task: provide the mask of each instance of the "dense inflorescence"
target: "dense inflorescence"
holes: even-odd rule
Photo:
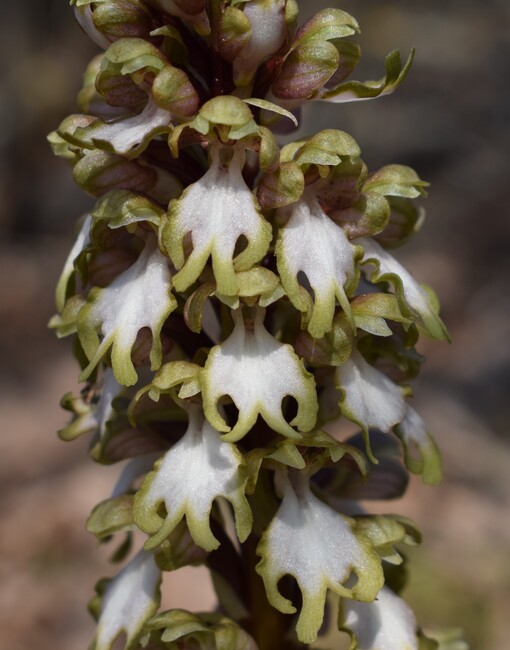
[[[50,137],[54,152],[70,161],[76,182],[98,201],[83,219],[56,290],[57,314],[50,323],[59,336],[73,335],[84,388],[80,395],[66,394],[62,404],[73,416],[59,436],[68,441],[89,433],[92,458],[105,465],[127,460],[113,493],[93,509],[86,526],[101,541],[121,537],[113,561],[131,558],[115,578],[99,582],[91,608],[98,621],[94,650],[110,650],[121,635],[124,648],[250,650],[296,649],[425,650],[440,646],[424,636],[399,593],[405,581],[404,557],[395,546],[419,543],[419,534],[411,521],[399,516],[370,516],[357,500],[398,498],[406,488],[409,470],[433,485],[441,479],[441,467],[436,445],[407,399],[423,358],[414,349],[420,334],[447,339],[434,293],[414,279],[392,253],[420,227],[423,209],[415,205],[427,186],[410,167],[394,164],[369,172],[354,138],[331,128],[280,146],[277,137],[298,127],[301,106],[311,101],[341,102],[368,99],[392,92],[406,76],[412,57],[402,66],[398,51],[388,55],[382,80],[362,82],[349,79],[360,57],[357,20],[339,9],[323,10],[299,26],[296,0],[74,0],[76,16],[85,31],[103,51],[89,64],[78,100],[81,113],[69,116]],[[198,563],[209,567],[219,601],[215,613],[158,612],[162,573]],[[345,441],[324,429],[342,415],[361,431]]]

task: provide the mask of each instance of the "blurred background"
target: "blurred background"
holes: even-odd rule
[[[303,134],[327,126],[349,131],[360,144],[365,162],[373,169],[393,161],[413,166],[432,186],[426,204],[428,217],[420,235],[398,255],[419,280],[432,284],[441,298],[443,316],[453,337],[453,345],[426,342],[421,349],[428,357],[413,399],[443,450],[446,477],[440,488],[425,488],[415,478],[404,500],[382,505],[380,511],[411,514],[424,533],[424,546],[412,553],[412,578],[406,594],[424,626],[463,626],[473,650],[508,650],[510,598],[510,430],[510,304],[509,281],[510,213],[508,209],[510,128],[510,4],[505,0],[429,0],[420,3],[401,0],[303,2],[303,17],[327,4],[349,10],[361,22],[363,57],[356,79],[382,76],[384,55],[391,50],[417,48],[416,62],[406,82],[395,95],[371,102],[334,106],[316,104],[305,116]],[[53,311],[53,288],[70,245],[76,218],[93,204],[73,183],[65,162],[53,158],[45,137],[73,108],[85,64],[96,51],[74,21],[73,12],[63,0],[26,0],[1,4],[0,39],[0,274],[4,288],[0,302],[0,408],[3,432],[0,438],[0,625],[4,647],[76,650],[87,647],[94,627],[84,608],[100,575],[112,575],[106,553],[84,529],[84,521],[94,504],[108,495],[117,471],[96,466],[86,458],[87,440],[64,444],[54,434],[67,421],[57,402],[66,391],[76,389],[76,370],[67,342],[57,342],[45,326]],[[198,594],[188,591],[189,573],[172,577],[165,590],[166,605],[201,609],[211,600],[210,585],[201,573]]]

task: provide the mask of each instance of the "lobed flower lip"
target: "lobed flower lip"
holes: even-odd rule
[[[402,389],[366,361],[358,350],[353,350],[349,359],[342,365],[337,367],[335,374],[337,385],[343,395],[340,402],[341,411],[347,418],[356,423],[363,429],[368,454],[373,462],[377,462],[370,450],[369,429],[373,428],[388,432],[405,418],[406,406]]]
[[[118,382],[126,386],[136,384],[137,374],[131,359],[131,352],[138,333],[142,328],[147,327],[152,331],[151,365],[153,369],[157,369],[161,363],[162,350],[160,332],[164,322],[170,313],[176,308],[177,304],[171,293],[171,277],[167,260],[159,251],[154,237],[149,237],[137,261],[104,289],[92,288],[87,303],[78,314],[78,335],[90,362],[81,375],[81,380],[86,379],[108,350],[112,347],[112,363],[113,371]],[[99,342],[98,329],[104,338]]]
[[[315,424],[318,408],[313,375],[306,371],[303,364],[290,345],[280,343],[268,333],[263,324],[265,309],[254,308],[253,323],[246,324],[240,309],[232,312],[234,320],[234,330],[224,342],[211,350],[200,378],[205,414],[211,425],[219,431],[226,433],[224,440],[236,441],[242,438],[253,426],[259,414],[273,430],[285,436],[298,439],[300,435],[292,426],[303,432],[311,430]],[[229,395],[240,412],[237,423],[231,429],[218,410],[218,401],[225,395]],[[290,424],[285,419],[282,412],[282,399],[288,395],[295,397],[298,406],[297,414]]]
[[[179,199],[170,203],[168,215],[161,232],[162,245],[179,271],[172,280],[177,291],[184,291],[196,281],[210,257],[218,292],[228,296],[238,294],[236,271],[247,271],[266,254],[272,237],[271,226],[263,217],[256,200],[242,176],[245,154],[241,148],[234,148],[231,160],[223,165],[221,153],[224,148],[213,145],[211,152],[211,165],[202,178],[188,187]],[[245,249],[234,258],[236,244],[242,235],[248,240]],[[184,249],[184,241],[187,235],[191,236],[192,250],[186,258]]]
[[[308,644],[315,640],[323,619],[327,590],[331,590],[345,597],[369,601],[373,600],[384,583],[380,559],[368,540],[355,532],[353,520],[339,514],[312,494],[307,478],[295,472],[290,476],[278,473],[283,499],[269,527],[265,532],[257,549],[257,553],[262,558],[256,567],[257,572],[263,578],[268,598],[271,604],[283,613],[291,614],[297,611],[290,601],[282,596],[278,589],[278,582],[285,575],[290,574],[296,579],[302,594],[302,605],[296,628],[299,640]],[[353,587],[345,586],[353,571],[359,579]]]
[[[363,247],[364,251],[362,263],[373,265],[373,270],[368,272],[368,276],[372,282],[388,281],[392,283],[395,288],[398,301],[404,315],[416,315],[419,319],[418,324],[427,334],[436,339],[449,340],[448,332],[438,314],[437,300],[429,288],[420,285],[400,263],[378,243],[370,238],[363,237],[353,241]]]
[[[127,636],[126,647],[132,647],[139,635],[145,622],[156,612],[160,598],[159,586],[161,581],[161,573],[155,563],[153,555],[142,550],[126,566],[119,574],[108,583],[102,598],[95,640],[92,646],[93,650],[110,650],[118,636],[124,631]]]
[[[357,254],[356,248],[350,244],[342,228],[334,223],[326,214],[313,194],[308,192],[298,201],[285,210],[291,214],[285,226],[280,229],[276,246],[278,268],[284,289],[295,307],[305,312],[308,306],[307,301],[303,299],[302,290],[298,278],[299,272],[304,273],[313,292],[313,305],[308,330],[314,338],[322,338],[332,327],[337,299],[347,316],[351,318],[351,311],[347,293],[356,283],[355,263]]]
[[[344,601],[341,606],[341,622],[340,629],[347,632],[351,636],[354,650],[418,650],[417,626],[414,614],[408,605],[385,585],[379,592],[376,599],[370,603],[365,603],[353,601]]]
[[[189,414],[189,425],[184,437],[179,440],[156,465],[156,470],[147,476],[135,499],[134,520],[140,528],[152,535],[144,547],[149,550],[161,544],[185,516],[187,525],[195,543],[209,552],[220,546],[211,530],[209,520],[213,501],[219,497],[227,499],[233,506],[239,540],[244,542],[251,530],[252,514],[244,493],[247,480],[243,457],[234,445],[221,440],[219,435],[204,418],[201,406],[181,403]],[[162,502],[166,509],[165,517],[160,516],[159,512]]]

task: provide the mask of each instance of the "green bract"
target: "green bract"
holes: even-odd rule
[[[411,471],[432,485],[442,478],[439,452],[422,419],[406,402],[423,359],[416,349],[421,332],[438,339],[448,339],[434,292],[416,281],[388,250],[403,245],[421,226],[427,185],[411,168],[393,163],[370,171],[353,136],[332,127],[292,140],[292,131],[299,126],[301,106],[319,99],[338,103],[374,98],[394,91],[409,72],[413,53],[403,66],[398,51],[387,55],[383,79],[361,83],[349,79],[361,56],[356,19],[339,8],[325,9],[300,24],[297,0],[73,0],[80,26],[102,50],[88,65],[78,100],[80,112],[65,118],[49,139],[54,151],[71,165],[75,181],[98,201],[82,219],[56,288],[56,313],[49,323],[59,337],[72,336],[84,386],[80,394],[66,393],[61,404],[72,417],[59,434],[64,441],[90,434],[92,458],[103,465],[126,461],[111,494],[104,494],[87,519],[87,529],[102,544],[117,538],[111,561],[127,561],[116,577],[99,583],[90,608],[99,623],[91,650],[300,650],[304,648],[366,650],[435,650],[458,642],[446,633],[430,640],[419,630],[413,613],[399,596],[408,569],[399,545],[420,543],[420,533],[404,516],[366,513],[358,501],[394,499],[405,493]],[[208,567],[218,600],[215,612],[159,611],[162,574],[198,564]],[[357,431],[344,441],[333,420],[344,416]]]

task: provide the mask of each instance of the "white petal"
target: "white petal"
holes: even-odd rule
[[[260,64],[283,45],[287,32],[284,13],[286,0],[253,0],[244,5],[244,13],[251,23],[252,29],[251,35],[247,44],[236,58],[234,62],[234,75],[236,82],[245,86],[252,78]]]
[[[149,137],[170,129],[171,123],[171,115],[168,111],[161,108],[150,98],[143,110],[138,114],[130,117],[117,119],[108,123],[99,120],[75,133],[75,137],[96,145],[108,143],[115,152],[122,155],[140,153],[148,142]]]
[[[251,529],[251,513],[244,493],[246,478],[242,469],[244,461],[234,444],[223,442],[218,433],[204,419],[201,407],[191,405],[187,407],[189,414],[189,425],[185,435],[168,451],[153,473],[149,475],[136,497],[135,510],[135,520],[138,526],[153,536],[145,548],[153,548],[166,539],[185,514],[191,535],[196,543],[209,551],[218,547],[219,543],[211,532],[209,520],[213,501],[220,496],[230,501],[234,509],[237,530],[241,541],[245,540]],[[161,502],[166,506],[166,519],[158,515]]]
[[[71,276],[74,271],[74,262],[78,256],[88,244],[90,240],[90,227],[92,220],[91,216],[87,215],[83,222],[79,232],[64,265],[63,269],[56,288],[56,307],[60,313],[64,307],[68,283]]]
[[[371,276],[377,280],[381,279],[387,279],[394,284],[398,295],[400,290],[403,298],[408,307],[420,316],[428,332],[436,338],[448,338],[444,325],[440,319],[430,297],[425,290],[395,258],[371,238],[359,238],[354,243],[361,245],[364,250],[363,262],[373,264],[378,270]]]
[[[278,592],[278,581],[285,575],[290,574],[296,579],[303,596],[302,608],[296,630],[301,641],[309,644],[315,639],[323,619],[327,588],[343,596],[369,600],[375,597],[383,582],[381,564],[376,552],[365,540],[357,537],[353,531],[350,520],[342,516],[315,497],[310,490],[306,478],[295,476],[295,486],[287,478],[283,488],[283,500],[270,526],[264,535],[257,551],[263,558],[256,568],[264,580],[270,603],[284,613],[293,613],[295,609],[290,602]],[[352,588],[345,586],[353,571],[358,579]]]
[[[74,7],[76,19],[84,31],[94,43],[96,43],[101,48],[106,50],[112,43],[96,28],[92,18],[93,12],[91,6],[92,0],[90,3]]]
[[[136,638],[146,620],[156,612],[159,595],[159,586],[162,575],[156,565],[152,554],[141,551],[132,560],[108,585],[102,598],[101,607],[94,650],[110,650],[115,640],[121,632],[125,632],[127,636],[126,647]]]
[[[131,489],[135,480],[140,476],[149,472],[160,455],[158,452],[143,455],[132,459],[124,466],[120,475],[112,491],[111,497],[114,498],[123,495]]]
[[[163,237],[175,266],[181,269],[174,278],[174,284],[178,291],[184,291],[199,277],[210,255],[219,293],[234,296],[237,292],[237,283],[234,270],[247,270],[265,255],[271,239],[271,226],[263,217],[253,195],[241,175],[245,157],[244,151],[237,150],[228,166],[221,165],[219,150],[213,150],[211,157],[211,166],[201,179],[187,188],[181,198],[170,205],[168,228]],[[233,259],[236,243],[243,234],[248,241],[247,246],[237,258],[235,264]],[[184,260],[183,239],[190,232],[194,249],[188,258]]]
[[[303,364],[290,345],[280,343],[268,333],[263,324],[264,310],[257,310],[252,328],[245,327],[240,310],[233,312],[235,324],[232,334],[220,345],[212,348],[201,377],[205,416],[217,430],[230,433],[225,438],[232,441],[239,439],[249,431],[260,414],[272,429],[293,439],[300,437],[284,418],[282,411],[282,399],[288,395],[294,397],[298,403],[298,413],[290,424],[297,426],[300,431],[308,431],[315,425],[317,410],[317,401],[313,376],[305,370]],[[229,394],[239,411],[238,421],[231,431],[218,411],[218,400]]]
[[[355,635],[357,642],[356,650],[418,650],[418,645],[416,631],[416,622],[413,612],[405,602],[397,596],[387,587],[383,587],[373,603],[364,603],[352,601],[344,601],[345,622],[342,627],[346,627]]]
[[[366,431],[370,428],[376,428],[387,433],[397,424],[403,420],[406,410],[406,404],[400,387],[394,383],[382,373],[369,364],[358,351],[353,351],[349,360],[337,368],[336,377],[339,387],[345,394],[340,404],[343,414],[350,419],[358,424]]]
[[[102,342],[92,354],[91,362],[82,374],[82,379],[86,378],[109,347],[113,345],[112,356],[113,371],[119,383],[127,386],[136,383],[137,375],[131,360],[131,351],[139,331],[146,326],[153,332],[153,347],[150,355],[155,370],[161,360],[161,343],[159,337],[160,330],[167,317],[176,306],[176,302],[170,292],[171,280],[167,259],[160,253],[155,241],[149,240],[136,262],[119,276],[107,287],[94,293],[89,304],[80,311],[78,327],[79,334],[86,351],[94,345],[89,342],[91,331],[100,330],[104,337]]]
[[[306,309],[305,305],[299,307],[302,301],[297,277],[299,272],[305,273],[314,294],[314,305],[309,330],[315,338],[321,338],[331,327],[337,298],[345,309],[350,309],[345,290],[345,285],[354,275],[354,259],[355,247],[351,245],[342,228],[333,222],[326,214],[315,197],[309,196],[291,205],[289,211],[291,216],[285,227],[280,230],[276,251],[279,270],[283,285],[291,300],[297,308]]]

